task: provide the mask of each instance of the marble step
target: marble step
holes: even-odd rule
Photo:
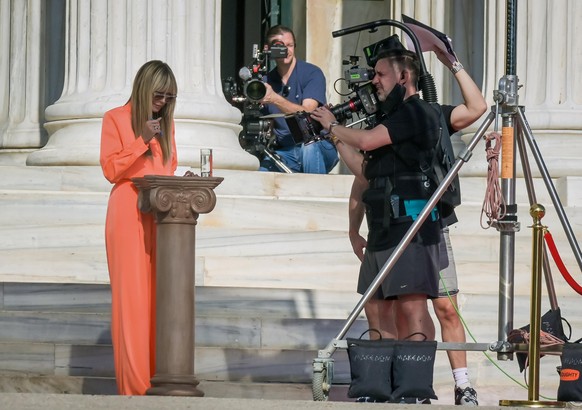
[[[199,219],[200,226],[263,229],[325,230],[344,229],[347,222],[347,199],[350,194],[346,193],[344,197],[334,198],[321,196],[309,197],[289,197],[217,196],[217,205],[211,213],[201,215]],[[98,225],[104,223],[108,193],[99,192],[22,191],[0,189],[1,226],[54,226],[82,224]],[[483,197],[465,199],[462,205],[456,209],[461,222],[467,222],[467,228],[477,232],[482,220],[485,227],[487,221],[481,215]],[[543,220],[545,224],[558,222],[557,215],[550,200],[543,201],[538,198],[538,202],[546,207],[546,215]],[[522,223],[529,224],[531,220],[528,201],[518,202],[518,216]],[[562,200],[566,216],[571,220],[578,220],[582,217],[575,203],[569,206]]]
[[[335,337],[360,299],[355,293],[294,290],[196,287],[196,336],[198,345],[252,348],[311,348],[322,347]],[[42,342],[90,344],[109,343],[110,299],[108,285],[78,285],[5,283],[1,285],[0,326],[0,340],[14,342],[23,341],[37,343]],[[462,292],[458,297],[461,314],[470,334],[474,335],[478,342],[489,342],[497,337],[497,324],[498,296]],[[572,339],[577,339],[582,319],[579,313],[578,296],[558,297],[563,317],[567,319],[573,329]],[[529,322],[529,296],[517,294],[514,300],[514,321],[516,327],[523,326]],[[364,316],[361,311],[357,322],[350,327],[350,331],[358,335],[365,330]],[[542,298],[542,311],[549,310],[547,299]]]
[[[54,201],[56,205],[91,205],[94,209],[88,208],[89,214],[95,213],[103,215],[111,185],[104,179],[98,167],[26,167],[0,166],[0,171],[4,177],[0,184],[0,202],[2,206],[12,204],[18,205],[27,201],[31,194],[38,196],[35,203],[37,212]],[[255,207],[265,201],[289,201],[302,200],[307,202],[332,201],[346,202],[353,177],[346,175],[320,175],[267,173],[246,171],[217,170],[216,175],[225,179],[215,190],[219,200],[218,205],[227,198],[234,199],[247,199]],[[580,188],[582,184],[582,177],[574,176],[563,176],[552,181],[564,207],[576,206],[582,196]],[[463,203],[481,205],[486,189],[486,178],[481,176],[464,176],[461,178]],[[548,206],[551,204],[544,181],[534,177],[533,182],[539,202]],[[517,204],[528,204],[523,178],[515,178]],[[230,203],[225,203],[222,207],[227,216],[237,215],[238,206],[234,206]],[[177,175],[182,174],[184,170],[178,170]],[[213,212],[220,213],[220,207]],[[13,195],[9,199],[5,195]],[[5,205],[3,198],[8,201]]]
[[[194,370],[197,378],[202,381],[220,382],[287,383],[310,384],[313,374],[312,362],[317,356],[317,351],[306,349],[301,350],[257,349],[237,349],[202,347],[196,347]],[[111,380],[114,376],[111,346],[82,345],[20,344],[0,343],[0,379],[8,376],[33,378],[57,379],[56,383],[79,377],[107,379]],[[467,352],[468,366],[472,382],[478,390],[495,386],[499,394],[509,388],[513,388],[523,377],[515,360],[505,361],[497,360],[494,352]],[[555,369],[560,363],[559,357],[547,355],[539,361],[540,392],[548,397],[554,397],[559,383],[559,377]],[[346,349],[337,349],[332,357],[334,363],[332,389],[337,389],[351,381]],[[445,351],[437,351],[433,376],[435,386],[445,386],[451,390],[452,380],[449,362]]]
[[[59,396],[65,399],[75,394],[84,396],[77,399],[83,402],[88,396],[99,395],[99,400],[104,400],[104,395],[118,395],[114,377],[51,376],[33,375],[22,376],[18,375],[7,376],[0,374],[0,393],[35,393],[37,397],[41,394],[57,394],[70,396]],[[198,389],[204,392],[204,398],[260,399],[265,400],[302,400],[313,401],[311,384],[303,383],[263,383],[243,381],[234,382],[214,381],[201,380]],[[336,385],[329,400],[338,401],[347,401],[347,385]],[[113,404],[111,408],[122,408],[127,405]],[[55,409],[62,410],[62,407],[55,406]],[[201,398],[196,398],[198,406]],[[188,398],[191,404],[192,398]],[[153,408],[160,409],[154,405]],[[15,407],[19,409],[26,407]]]
[[[342,325],[360,300],[360,296],[352,291],[336,291],[324,290],[251,288],[247,287],[236,288],[222,287],[196,287],[196,317],[226,319],[233,318],[259,320],[267,319],[283,321],[297,320],[296,328],[302,326],[307,319],[339,320]],[[107,321],[110,308],[109,285],[83,284],[26,283],[2,283],[0,287],[1,310],[5,313],[17,313],[25,316],[27,312],[41,312],[74,314],[106,314],[100,320]],[[463,292],[458,295],[460,310],[470,332],[477,332],[475,328],[482,327],[486,329],[478,333],[487,339],[494,337],[497,324],[498,296],[496,292],[491,294]],[[578,328],[578,320],[582,320],[582,315],[577,314],[577,295],[571,292],[564,295],[558,295],[558,303],[562,309],[563,315],[572,325],[574,329]],[[529,321],[529,295],[518,293],[514,300],[515,323],[521,326]],[[549,310],[549,303],[544,291],[542,299],[542,310]],[[319,344],[318,339],[312,344]],[[360,311],[360,318],[364,317]]]
[[[59,376],[0,376],[0,402],[5,403],[12,409],[35,409],[42,407],[48,410],[60,410],[67,408],[100,409],[107,408],[126,409],[158,409],[162,408],[185,409],[192,408],[193,399],[185,397],[145,397],[141,398],[117,396],[114,378]],[[348,384],[334,382],[330,390],[329,399],[325,404],[313,401],[311,383],[263,383],[248,381],[215,381],[199,380],[198,389],[204,392],[204,398],[194,398],[196,408],[213,409],[294,409],[319,409],[323,407],[330,409],[359,409],[362,405],[347,397]],[[499,385],[477,386],[479,402],[479,406],[500,409],[499,400],[523,400],[528,396],[527,388],[517,385]],[[432,405],[453,406],[454,402],[451,379],[437,381],[432,385],[439,400],[432,400]],[[556,396],[555,385],[540,387],[543,398]],[[569,402],[568,408],[574,408],[575,404]]]
[[[220,252],[205,255],[203,250],[196,249],[195,284],[201,287],[230,287],[254,289],[291,289],[307,292],[335,292],[352,293],[356,287],[359,265],[358,260],[349,249],[341,250],[337,249],[311,249],[310,253],[299,250],[287,250],[279,254],[261,255],[251,253],[230,256],[226,253],[221,256]],[[62,248],[22,249],[0,250],[0,282],[85,283],[109,284],[104,248],[100,247],[68,247]],[[461,238],[453,238],[460,290],[464,293],[487,294],[497,294],[499,289],[499,241],[492,241],[488,244],[480,243],[474,238]],[[531,244],[518,241],[513,265],[515,293],[519,295],[528,295],[531,287]],[[558,296],[573,294],[572,290],[551,262],[554,288]],[[560,251],[568,269],[578,282],[576,264],[564,243]],[[350,246],[347,242],[341,246]],[[343,240],[337,239],[338,245]]]
[[[354,291],[340,291],[296,289],[284,288],[278,289],[245,287],[241,288],[223,287],[197,286],[195,290],[196,316],[231,318],[232,317],[261,319],[265,318],[290,319],[342,319],[348,317],[360,298]],[[10,312],[97,313],[109,313],[111,302],[109,284],[47,283],[19,283],[0,283],[0,310]]]
[[[339,312],[353,309],[354,304],[346,300],[350,295],[334,292],[309,292],[255,289],[197,288],[197,302],[195,367],[198,378],[209,381],[232,381],[251,380],[257,382],[309,383],[312,375],[311,363],[317,356],[317,350],[327,346],[346,322]],[[20,284],[2,285],[0,320],[0,375],[44,375],[48,377],[113,377],[113,372],[109,330],[109,320],[107,287],[103,285],[72,285]],[[495,341],[497,337],[497,295],[461,294],[459,300],[463,317],[468,327],[468,339],[482,343]],[[512,383],[500,379],[501,370],[515,378],[521,378],[516,362],[495,361],[495,353],[468,352],[469,367],[476,386],[488,386],[493,382],[503,385]],[[582,319],[577,296],[560,299],[563,315],[572,325],[574,337],[578,337]],[[345,350],[339,348],[334,354],[334,383],[349,383],[349,370]],[[438,351],[435,366],[435,384],[451,384],[450,370],[445,351]],[[543,387],[557,386],[555,367],[560,359],[549,357],[542,361],[541,378]],[[515,302],[515,323],[521,326],[529,322],[529,297],[516,297]],[[348,336],[357,337],[367,326],[361,317],[349,329]]]
[[[286,251],[312,253],[322,250],[334,249],[340,251],[352,251],[347,236],[347,214],[338,209],[337,213],[342,216],[337,223],[327,229],[302,229],[302,227],[260,226],[245,227],[233,225],[218,226],[210,223],[202,215],[196,230],[196,248],[201,254],[210,255],[240,256],[273,255],[280,254]],[[17,224],[15,218],[0,217],[6,221],[0,225],[0,250],[95,246],[104,248],[104,220],[73,220],[72,209],[64,218],[71,216],[71,220],[53,220],[41,218],[44,222],[21,216],[21,221]],[[452,241],[457,240],[457,245],[462,246],[469,240],[469,245],[483,244],[477,247],[490,253],[493,248],[496,253],[499,233],[495,228],[483,229],[478,214],[479,208],[462,205],[457,211],[460,221],[450,227]],[[542,222],[552,234],[559,248],[569,246],[561,224],[554,210],[550,207]],[[519,214],[521,229],[515,233],[516,243],[525,246],[531,246],[532,220],[525,215]],[[580,214],[580,208],[566,208],[567,216],[575,236],[580,238],[582,229],[577,221]],[[361,233],[366,235],[366,227],[363,225]],[[8,212],[8,206],[4,206],[0,209]],[[18,207],[14,205],[15,212]]]
[[[224,345],[231,342],[221,334],[226,328],[235,333],[236,327],[241,327],[240,336],[231,336],[238,346],[245,341],[252,347],[256,343],[248,326],[258,329],[269,327],[279,330],[268,330],[276,343],[277,331],[288,336],[284,344],[290,346],[308,345],[314,347],[324,345],[336,335],[361,299],[354,291],[252,288],[247,287],[235,288],[206,286],[196,288],[196,306],[197,326],[201,327],[197,333],[198,343],[215,345],[211,338],[223,339]],[[23,320],[28,320],[44,335],[54,333],[60,337],[65,337],[63,331],[73,330],[87,338],[82,342],[93,343],[103,339],[109,325],[110,298],[109,285],[83,284],[25,283],[0,283],[0,310],[9,320],[14,332],[2,331],[11,340],[29,340],[17,335],[29,332],[36,333]],[[498,293],[477,293],[463,292],[458,295],[460,310],[468,332],[479,343],[495,340],[497,336],[497,315],[499,300]],[[579,311],[578,296],[572,292],[558,295],[558,304],[561,308],[563,317],[571,323],[573,340],[582,336],[582,316]],[[517,293],[514,299],[514,322],[516,327],[523,326],[529,322],[530,301],[529,292]],[[549,301],[545,291],[541,301],[543,311],[549,310]],[[81,319],[81,330],[75,330],[73,325]],[[93,333],[87,333],[83,326],[89,326]],[[294,338],[295,334],[301,334],[301,341]],[[95,321],[91,326],[85,317]],[[438,330],[440,325],[433,315]],[[62,331],[52,330],[53,325]],[[55,324],[47,324],[52,319]],[[363,329],[357,327],[355,333]],[[358,318],[363,318],[363,311]]]
[[[330,318],[322,317],[293,317],[293,312],[287,311],[288,318],[271,316],[263,317],[258,313],[250,311],[233,316],[213,315],[203,309],[197,309],[196,314],[195,333],[197,346],[214,347],[245,348],[314,349],[323,348],[336,337],[356,304],[339,306],[339,311],[350,311],[344,317],[334,314]],[[110,344],[110,317],[108,313],[92,313],[0,311],[0,322],[4,328],[0,341],[35,343],[49,342],[69,344]],[[498,316],[499,302],[496,297],[485,297],[478,295],[464,294],[459,296],[460,304],[460,313],[465,324],[467,333],[467,340],[476,343],[489,343],[498,340]],[[576,298],[558,298],[564,322],[564,332],[572,341],[582,338],[582,320]],[[530,322],[530,297],[515,296],[514,304],[513,328],[523,327]],[[346,337],[358,337],[368,328],[362,312],[357,319],[350,327]],[[440,325],[430,308],[437,335],[440,335]],[[542,299],[544,313],[550,309],[547,299]]]
[[[201,285],[230,286],[245,286],[352,289],[358,267],[345,232],[347,225],[347,198],[352,177],[345,175],[292,175],[243,171],[220,170],[216,172],[226,179],[217,189],[218,201],[216,210],[207,215],[201,215],[197,230],[197,282]],[[99,167],[30,167],[0,166],[4,177],[0,183],[0,265],[0,281],[43,281],[108,283],[103,240],[103,226],[107,197],[110,186],[103,178]],[[486,179],[479,177],[465,177],[463,187],[464,203],[458,210],[460,222],[450,228],[458,264],[462,267],[461,276],[469,278],[468,284],[485,282],[478,279],[486,272],[486,278],[498,271],[499,235],[494,229],[484,230],[480,225],[481,203],[476,200],[483,195]],[[531,219],[527,213],[527,206],[520,206],[521,231],[516,234],[515,267],[519,277],[527,277],[530,271],[531,235],[527,227]],[[544,222],[553,233],[567,266],[575,268],[576,264],[552,207],[548,207]],[[556,181],[563,202],[575,205],[581,192],[582,177],[563,177]],[[575,233],[580,237],[580,208],[569,206],[566,211]]]
[[[326,175],[270,173],[253,171],[244,171],[224,169],[215,169],[214,175],[225,179],[216,189],[218,194],[286,197],[309,196],[307,197],[329,196],[344,197],[349,191],[353,178],[348,175]],[[100,167],[92,166],[52,166],[44,167],[0,164],[0,173],[5,177],[0,183],[0,189],[19,190],[109,192],[112,186],[103,176]],[[580,195],[576,189],[572,189],[572,184],[579,185],[582,178],[579,166],[571,166],[563,152],[558,156],[563,162],[556,171],[551,167],[546,168],[560,196],[570,191],[576,196]],[[460,170],[463,198],[471,198],[476,191],[481,193],[476,197],[482,197],[484,192],[487,163],[477,164],[468,162]],[[543,195],[546,190],[544,182],[534,165],[533,179],[535,190]],[[523,173],[519,165],[516,169],[515,185],[518,191],[525,190]],[[182,175],[190,168],[179,166],[175,174]],[[577,162],[580,156],[573,153],[573,157]],[[579,138],[574,137],[578,145]],[[473,181],[480,181],[476,186]],[[563,201],[569,197],[562,197]]]
[[[234,348],[195,346],[195,366],[197,377],[206,380],[252,380],[256,382],[300,382],[305,383],[311,381],[313,359],[317,357],[317,350]],[[112,345],[32,343],[12,343],[0,342],[0,375],[8,373],[67,376],[114,377]],[[338,381],[347,382],[349,374],[345,350],[337,350],[335,359],[338,365],[334,374],[338,376]]]

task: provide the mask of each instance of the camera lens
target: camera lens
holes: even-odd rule
[[[337,105],[331,108],[331,111],[334,115],[337,121],[341,122],[347,119],[352,117],[352,113],[356,112],[362,109],[363,107],[361,99],[357,96],[349,100],[344,103]]]
[[[264,83],[259,80],[255,79],[250,81],[245,84],[244,93],[250,101],[260,101],[265,97],[266,93],[266,87]]]

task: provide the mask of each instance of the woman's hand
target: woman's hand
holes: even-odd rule
[[[154,119],[146,121],[146,127],[144,128],[142,137],[145,143],[149,143],[153,137],[154,138],[157,135],[161,135],[161,129],[160,124],[161,118],[157,118],[159,119]]]

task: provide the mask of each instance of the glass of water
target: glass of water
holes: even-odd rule
[[[212,163],[212,149],[206,148],[200,149],[200,165],[201,177],[211,177],[212,175],[213,164]]]

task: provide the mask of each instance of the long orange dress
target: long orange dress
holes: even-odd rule
[[[147,175],[174,175],[177,165],[176,146],[172,127],[172,155],[170,160],[164,165],[161,147],[155,137],[147,145],[141,137],[136,138],[131,126],[131,103],[106,112],[103,119],[100,154],[100,161],[104,175],[114,185],[109,198],[105,230],[106,248],[112,296],[112,312],[111,329],[118,394],[126,395],[143,395],[150,386],[150,380],[155,370],[155,306],[156,228],[153,215],[140,212],[137,205],[138,191],[130,179]],[[146,155],[149,146],[153,155]]]

